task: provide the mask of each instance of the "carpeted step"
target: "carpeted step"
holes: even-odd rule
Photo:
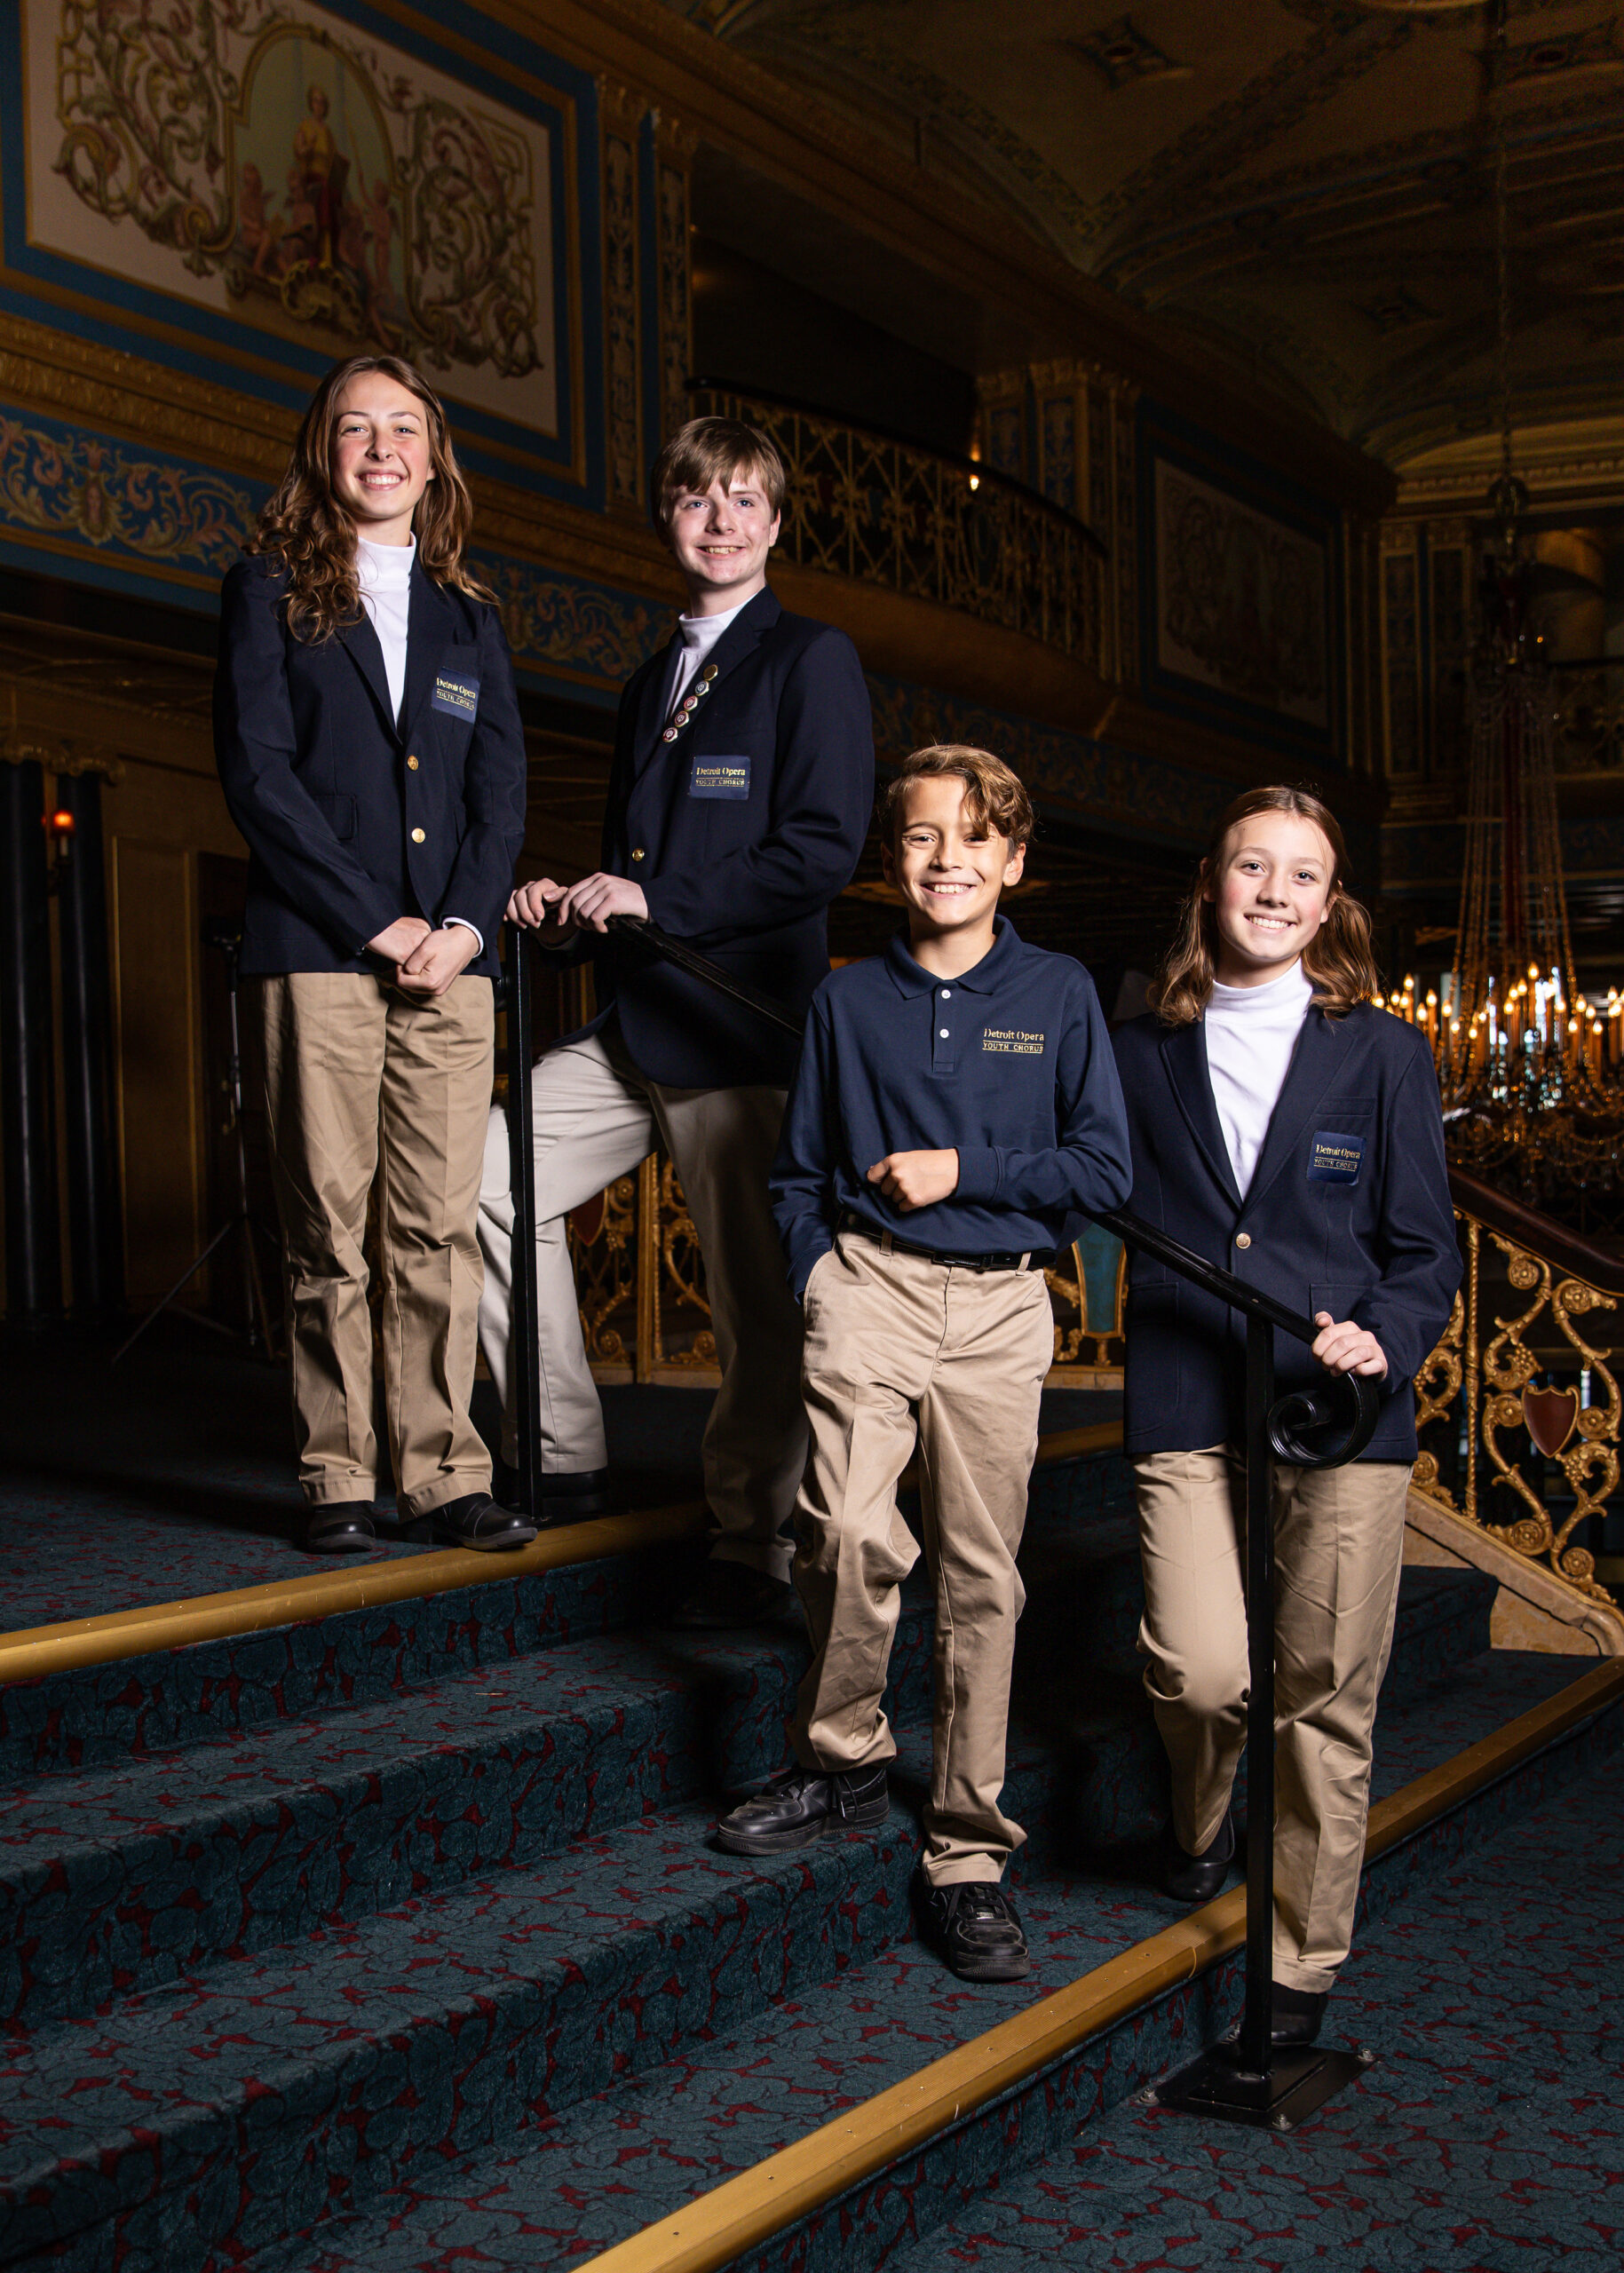
[[[811,1991],[907,1930],[907,1893],[918,1841],[914,1802],[928,1771],[928,1739],[912,1737],[891,1826],[763,1863],[724,1856],[709,1846],[714,1809],[693,1802],[583,1840],[528,1870],[517,1866],[310,1938],[303,1948],[219,1964],[88,2016],[36,2029],[5,2058],[0,2134],[0,2264],[70,2241],[64,2263],[98,2265],[109,2239],[179,2273],[228,2240],[237,2248],[392,2182],[421,2154],[493,2146],[516,2124],[552,2115],[642,2066],[665,2060],[782,1997]],[[1042,1822],[1049,1787],[1046,1761],[1012,1762],[1007,1803],[1026,1820]]]
[[[1041,1877],[1018,1890],[1034,1964],[1027,1983],[994,1987],[957,1982],[908,1937],[820,1984],[815,1997],[792,1996],[671,2062],[622,2078],[612,2089],[527,2131],[522,2142],[484,2156],[422,2155],[410,2165],[403,2185],[367,2214],[338,2214],[252,2257],[250,2273],[455,2273],[466,2265],[514,2269],[569,2265],[613,2245],[1164,1927],[1181,1913],[1136,1879],[1096,1871]],[[1234,2007],[1240,1972],[1234,1961],[1149,2006],[1074,2057],[1065,2080],[1038,2079],[1022,2102],[997,2101],[918,2156],[741,2261],[750,2266],[856,2269],[891,2262],[891,2252],[995,2182],[1001,2173],[1123,2097],[1191,2044],[1211,2039]],[[1375,1780],[1378,1796],[1426,1772],[1575,1678],[1573,1661],[1498,1652],[1383,1719]],[[1422,1840],[1381,1859],[1367,1874],[1360,1932],[1388,1903],[1555,1784],[1586,1774],[1596,1757],[1595,1737],[1571,1740]],[[1614,1712],[1606,1744],[1624,1738],[1624,1715]],[[926,2253],[918,2269],[952,2261]]]
[[[687,1800],[757,1784],[779,1766],[808,1648],[800,1625],[790,1623],[732,1635],[613,1634],[557,1647],[353,1707],[262,1725],[230,1742],[25,1786],[0,1797],[0,2020],[31,2024],[172,1980],[218,1958],[250,1955],[509,1867],[524,1868],[568,1844]],[[892,1658],[891,1709],[901,1723],[929,1713],[931,1617],[923,1588],[908,1586]]]
[[[300,1623],[0,1686],[0,1781],[80,1770],[227,1738],[265,1723],[392,1693],[450,1675],[502,1663],[561,1642],[651,1623],[693,1583],[704,1548],[698,1542],[622,1555],[530,1576],[518,1576],[416,1601],[331,1614]],[[1131,1505],[1132,1473],[1115,1452],[1096,1452],[1045,1462],[1034,1474],[1029,1505],[1031,1526],[1084,1525],[1118,1515]]]
[[[1337,1986],[1335,2040],[1372,2047],[1379,2062],[1288,2142],[1122,2103],[990,2189],[956,2215],[884,2261],[893,2273],[935,2273],[963,2264],[1018,2273],[1116,2266],[1343,2264],[1390,2273],[1434,2273],[1440,2266],[1602,2269],[1624,2249],[1624,2215],[1612,2204],[1624,2139],[1620,2116],[1618,1889],[1624,1874],[1624,1761],[1616,1754],[1546,1795],[1485,1851],[1481,1846],[1435,1873],[1421,1899],[1397,1904],[1360,1938]],[[383,2273],[411,2261],[385,2250],[371,2262]]]

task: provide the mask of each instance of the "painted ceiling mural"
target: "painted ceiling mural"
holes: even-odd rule
[[[275,0],[27,0],[26,24],[28,234],[35,246],[202,306],[327,357],[379,349],[408,354],[433,374],[449,397],[549,437],[559,432],[551,135],[544,118],[519,115],[318,8]]]
[[[1509,0],[1503,88],[1493,91],[1484,59],[1490,11],[1475,0],[1141,0],[1126,11],[1113,0],[667,0],[678,12],[844,112],[901,157],[934,168],[1019,214],[1081,269],[1283,383],[1333,427],[1396,461],[1493,424],[1493,107],[1503,104],[1509,139],[1514,395],[1519,424],[1613,409],[1624,312],[1624,15],[1615,0]]]

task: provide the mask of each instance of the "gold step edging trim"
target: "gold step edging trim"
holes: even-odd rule
[[[396,1557],[337,1571],[321,1571],[246,1588],[0,1634],[0,1684],[369,1608],[567,1566],[701,1533],[711,1519],[705,1501],[699,1501],[653,1510],[631,1512],[545,1530],[524,1548],[494,1553],[456,1548]]]
[[[1090,1972],[661,2220],[580,2265],[575,2273],[717,2273],[800,2218],[832,2201],[1161,1994],[1202,1972],[1242,1944],[1245,1935],[1245,1889],[1224,1894],[1176,1924]],[[1372,1808],[1367,1826],[1367,1860],[1385,1852],[1624,1695],[1624,1661],[1612,1660],[1585,1674],[1565,1690]]]
[[[523,1549],[493,1553],[456,1548],[305,1574],[242,1588],[0,1633],[0,1685],[326,1617],[557,1569],[677,1540],[703,1532],[711,1519],[705,1501],[698,1501],[548,1529]],[[1114,1421],[1054,1433],[1040,1440],[1036,1463],[1040,1467],[1121,1447],[1121,1425]],[[911,1468],[900,1481],[906,1486],[915,1480]]]

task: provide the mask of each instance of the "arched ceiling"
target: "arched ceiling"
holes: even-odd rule
[[[1397,463],[1496,424],[1493,105],[1503,104],[1509,144],[1512,402],[1519,425],[1617,415],[1624,329],[1624,28],[1618,0],[1509,0],[1503,91],[1492,93],[1485,64],[1493,7],[1469,0],[668,0],[691,21],[843,113],[885,146],[1012,213],[1087,273],[1294,392],[1336,431]]]

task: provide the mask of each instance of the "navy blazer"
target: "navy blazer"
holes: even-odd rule
[[[652,920],[803,1018],[828,970],[827,908],[853,875],[873,813],[874,764],[870,702],[855,647],[841,630],[786,612],[766,589],[744,606],[710,653],[709,691],[674,741],[661,740],[672,650],[668,645],[630,679],[621,702],[602,843],[601,867],[641,885]],[[788,1086],[799,1052],[796,1040],[669,965],[655,963],[613,933],[593,942],[598,1002],[616,1014],[630,1057],[647,1079],[677,1087]]]
[[[479,929],[485,946],[468,970],[494,978],[498,970],[499,931],[523,835],[527,765],[508,649],[495,608],[440,585],[415,566],[409,589],[407,673],[400,724],[391,710],[382,647],[367,615],[324,642],[298,639],[284,621],[285,572],[273,556],[252,556],[235,563],[224,580],[214,708],[216,757],[228,807],[251,852],[242,964],[244,974],[376,970],[364,946],[401,915],[419,915],[434,925],[457,915]]]
[[[1129,1116],[1134,1179],[1129,1209],[1250,1284],[1310,1317],[1322,1310],[1369,1329],[1389,1359],[1378,1428],[1364,1459],[1412,1462],[1417,1454],[1413,1379],[1445,1330],[1461,1274],[1434,1065],[1423,1034],[1384,1011],[1362,1003],[1340,1019],[1310,1008],[1244,1200],[1236,1187],[1212,1092],[1202,1023],[1168,1029],[1153,1015],[1132,1020],[1113,1037]],[[1197,1449],[1240,1439],[1244,1417],[1245,1319],[1151,1258],[1131,1257],[1126,1334],[1125,1450],[1130,1454]],[[1327,1378],[1303,1343],[1276,1333],[1277,1380],[1285,1390]]]

